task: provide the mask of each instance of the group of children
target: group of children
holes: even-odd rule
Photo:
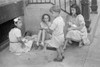
[[[51,7],[50,10],[51,13],[54,18],[53,22],[51,22],[51,19],[49,14],[43,14],[42,18],[42,22],[40,24],[40,29],[38,35],[35,35],[22,37],[21,31],[20,29],[22,26],[21,18],[19,17],[14,19],[14,23],[16,27],[12,29],[11,30],[9,33],[10,48],[9,49],[10,51],[15,53],[16,54],[21,54],[22,52],[26,52],[30,51],[31,47],[32,47],[32,43],[35,41],[36,41],[36,45],[39,47],[46,47],[44,48],[49,47],[53,47],[57,49],[57,57],[53,60],[56,61],[62,61],[64,58],[63,54],[64,50],[66,47],[65,43],[64,45],[65,39],[67,43],[67,41],[67,37],[70,38],[70,40],[69,40],[68,41],[72,41],[71,40],[71,38],[72,37],[69,37],[67,36],[70,36],[70,34],[73,35],[73,33],[68,34],[64,35],[64,31],[65,23],[63,19],[60,15],[61,10],[59,6],[55,5]],[[73,27],[73,30],[75,30],[74,28],[78,28],[80,31],[82,28],[82,27],[86,27],[81,23],[83,26],[81,26],[80,30],[75,23],[74,22],[73,26],[72,23],[68,24],[71,26],[72,25]],[[76,14],[76,8],[72,7],[73,8],[72,10],[72,14]],[[49,36],[49,37],[47,40],[46,37],[47,37]],[[68,30],[69,31],[72,29]],[[76,15],[75,16],[76,18]]]

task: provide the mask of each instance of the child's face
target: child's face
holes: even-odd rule
[[[71,8],[72,15],[75,15],[76,13],[76,9],[75,8]]]
[[[48,22],[50,18],[46,15],[44,17],[44,22]]]
[[[20,28],[22,27],[22,23],[21,20],[18,20],[16,24],[17,27]]]
[[[53,10],[52,15],[54,17],[56,17],[60,14],[58,12],[54,12]]]

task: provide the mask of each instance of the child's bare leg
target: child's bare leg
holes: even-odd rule
[[[79,47],[80,47],[84,46],[82,45],[82,41],[79,42]]]
[[[42,39],[41,44],[44,46],[45,34],[45,30],[43,30],[42,33]]]
[[[64,51],[66,48],[67,43],[68,45],[68,40],[66,38],[63,49]]]
[[[59,60],[61,57],[62,59],[62,53],[61,48],[60,46],[57,50]]]
[[[70,39],[66,39],[64,45],[63,50],[65,50],[67,45],[70,45],[67,43],[71,40]]]
[[[44,49],[43,49],[45,53],[47,46],[47,45],[48,44],[44,43]]]
[[[40,30],[38,34],[37,45],[38,46],[39,46],[39,42],[41,38],[42,30]]]
[[[63,49],[61,45],[58,49],[57,47],[57,58],[54,59],[54,61],[62,61],[64,58],[63,53]]]

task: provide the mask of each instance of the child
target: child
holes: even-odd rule
[[[79,6],[78,6],[75,4],[74,3],[71,7],[71,14],[72,18],[71,16],[71,22],[69,23],[73,23],[72,26],[74,23],[74,26],[69,27],[68,30],[69,30],[66,36],[66,40],[65,45],[67,45],[69,41],[74,41],[79,42],[79,46],[82,46],[82,42],[85,44],[89,44],[90,43],[87,36],[88,35],[87,30],[85,25],[85,21],[84,18],[80,12],[80,10]],[[66,49],[66,47],[63,48]]]
[[[57,50],[57,58],[54,59],[54,61],[61,61],[65,58],[64,57],[62,53],[63,53],[62,45],[63,47],[64,37],[64,30],[63,32],[65,24],[65,23],[63,19],[60,15],[61,10],[59,6],[54,5],[54,7],[53,5],[50,9],[50,11],[54,17],[53,23],[51,25],[49,30],[47,31],[50,33],[52,33],[51,39],[47,41],[46,40],[47,45],[49,45],[51,47],[55,47]]]
[[[9,39],[10,43],[9,48],[10,51],[16,53],[14,54],[19,55],[23,52],[27,52],[27,46],[26,48],[25,43],[29,41],[28,40],[26,41],[25,40],[22,36],[21,30],[22,24],[21,17],[16,18],[14,19],[14,23],[16,27],[10,30],[9,35]]]
[[[38,34],[37,46],[39,46],[40,41],[41,43],[41,45],[44,46],[44,41],[46,37],[46,30],[44,29],[48,29],[48,26],[49,28],[51,24],[50,20],[50,16],[47,14],[43,14],[42,18],[42,22],[40,24],[41,29],[40,30]]]

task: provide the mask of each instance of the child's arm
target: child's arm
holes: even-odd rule
[[[75,28],[78,30],[82,30],[82,29],[85,25],[84,17],[82,15],[78,15],[77,17],[78,21],[77,21],[79,25],[77,25],[79,26]]]
[[[48,26],[48,29],[45,29],[47,33],[48,33],[52,34],[53,30],[51,30]]]
[[[14,34],[16,37],[18,42],[20,42],[23,46],[24,44],[25,43],[21,40],[23,39],[22,34],[20,29],[15,29],[15,33]]]
[[[76,30],[76,27],[72,27],[68,28],[68,31],[72,30]]]
[[[28,40],[32,40],[33,38],[30,36],[25,36],[24,38]]]
[[[71,27],[67,30],[79,30],[80,31],[84,26],[84,24],[79,25],[81,26],[73,27]]]
[[[76,27],[77,30],[82,30],[82,29],[84,26],[84,24],[79,25],[81,26]]]
[[[47,28],[47,26],[46,28],[43,22],[41,22],[40,25],[40,30],[48,29]]]
[[[23,37],[17,37],[18,42],[19,42],[23,45],[24,45],[24,41],[22,41]]]
[[[54,30],[55,30],[57,26],[57,22],[54,21],[51,25],[51,26],[47,28],[49,29],[46,29],[47,32],[51,34],[52,34]]]

